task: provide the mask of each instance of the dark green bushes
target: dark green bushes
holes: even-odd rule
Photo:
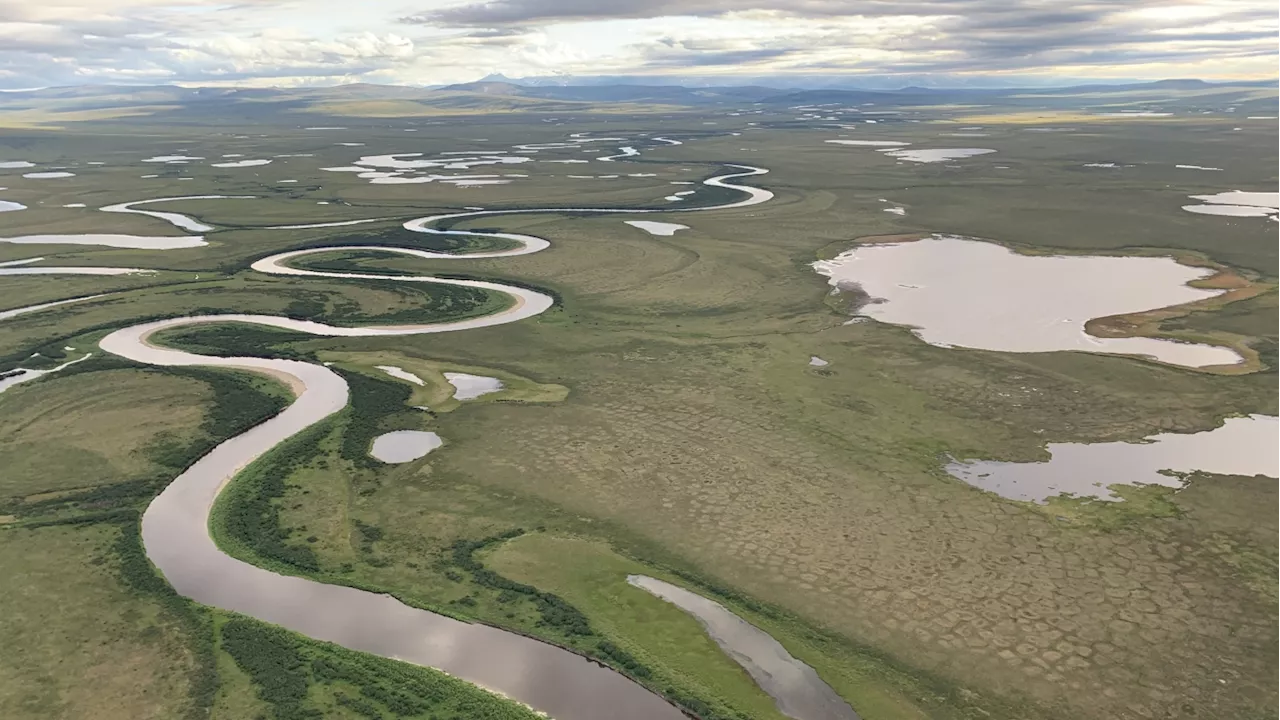
[[[305,660],[293,635],[282,629],[245,619],[236,618],[227,622],[221,629],[222,647],[249,676],[256,687],[259,696],[272,707],[274,717],[280,720],[300,720],[323,717],[318,711],[301,707],[307,695],[310,678]]]
[[[368,451],[373,439],[382,432],[381,423],[386,417],[405,412],[412,391],[402,383],[378,380],[362,374],[353,372],[341,372],[350,386],[350,401],[339,454],[358,468],[373,469],[383,466],[380,462],[369,456]]]
[[[596,647],[599,655],[609,660],[616,665],[622,668],[634,677],[642,679],[647,678],[652,674],[650,669],[629,653],[607,640],[601,640]]]
[[[159,438],[146,448],[147,457],[165,469],[149,477],[91,487],[41,500],[16,503],[6,507],[6,512],[23,518],[53,515],[57,517],[35,521],[37,525],[114,521],[119,517],[113,511],[123,508],[135,513],[179,473],[223,441],[247,430],[281,411],[288,403],[283,397],[269,393],[247,375],[190,368],[156,368],[140,367],[116,358],[95,359],[66,369],[60,377],[118,369],[130,369],[140,372],[175,375],[200,380],[212,390],[212,403],[195,437],[187,441],[180,441],[172,437]]]
[[[312,360],[309,354],[291,349],[289,343],[312,339],[311,335],[240,323],[211,323],[206,325],[189,326],[162,331],[155,336],[157,343],[199,354],[218,357],[263,356],[300,360]],[[307,316],[298,319],[312,319]]]
[[[475,552],[485,547],[505,541],[524,534],[524,529],[514,529],[504,533],[477,540],[457,540],[450,547],[450,558],[453,564],[471,573],[473,581],[479,585],[500,591],[508,603],[518,597],[524,597],[533,602],[540,615],[539,625],[555,629],[569,636],[591,636],[595,634],[585,615],[575,607],[556,595],[539,590],[532,586],[513,581],[483,566],[474,556]]]
[[[270,705],[274,720],[308,720],[325,717],[325,689],[333,689],[333,703],[366,718],[464,718],[468,720],[533,720],[536,715],[522,706],[490,694],[463,681],[432,670],[372,656],[298,636],[286,630],[245,618],[233,618],[222,626],[223,649],[250,675],[260,697]]]
[[[282,497],[286,489],[285,478],[308,462],[315,455],[315,446],[330,429],[329,423],[321,423],[288,440],[246,469],[225,492],[215,511],[214,521],[218,530],[233,542],[249,549],[261,557],[299,570],[311,572],[319,571],[319,563],[313,550],[307,544],[297,545],[289,543],[291,532],[281,527],[276,500]]]

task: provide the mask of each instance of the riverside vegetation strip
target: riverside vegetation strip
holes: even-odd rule
[[[561,581],[548,561],[505,576],[566,598],[606,632],[618,646],[655,668],[680,642],[675,632],[657,642],[623,612],[627,597],[607,591],[611,558],[643,558],[638,574],[661,564],[714,578],[775,615],[733,605],[821,673],[867,717],[910,717],[909,704],[932,715],[1052,716],[1056,702],[1086,716],[1193,706],[1201,717],[1239,717],[1267,704],[1275,688],[1262,666],[1275,607],[1266,590],[1274,528],[1274,484],[1251,478],[1200,478],[1176,496],[1151,488],[1107,507],[1054,503],[1050,512],[999,501],[940,476],[939,453],[1013,460],[1036,459],[1042,442],[1134,439],[1156,431],[1205,429],[1227,412],[1274,412],[1273,377],[1211,378],[1125,359],[933,349],[902,331],[869,323],[845,326],[821,304],[826,289],[805,265],[820,247],[859,235],[930,229],[1093,252],[1133,245],[1200,249],[1219,261],[1274,277],[1274,239],[1240,219],[1200,218],[1178,210],[1187,195],[1254,186],[1268,178],[1251,135],[1215,147],[1221,161],[1187,152],[1196,133],[1230,131],[1202,122],[1139,129],[1096,122],[1087,137],[988,126],[997,155],[966,159],[962,167],[836,162],[811,147],[823,129],[749,130],[780,201],[742,214],[705,214],[672,238],[646,237],[609,219],[510,217],[482,223],[549,236],[555,250],[504,264],[476,260],[476,271],[556,289],[564,308],[532,324],[419,340],[318,340],[272,335],[272,343],[289,352],[383,353],[501,371],[572,388],[567,400],[552,407],[481,401],[434,420],[451,449],[416,464],[363,472],[312,468],[285,487],[280,517],[329,569],[436,604],[541,634],[534,615],[432,569],[455,539],[475,540],[518,528],[547,527],[493,548],[494,563],[536,537],[584,537],[600,552],[573,554],[582,578]],[[217,277],[214,273],[313,238],[238,229],[212,234],[209,248],[112,254],[110,263],[202,273],[208,293],[181,296],[160,288],[0,325],[0,347],[16,357],[82,329],[200,305],[248,312],[279,312],[291,291],[314,291],[337,302],[352,293],[365,316],[378,316],[377,297],[353,283]],[[1162,191],[1158,176],[1081,177],[1077,158],[1110,157],[1116,147],[1226,168],[1234,175]],[[521,204],[591,192],[593,205],[641,201],[642,187],[586,187],[548,178],[480,190],[431,189],[442,206]],[[420,189],[325,181],[304,199],[377,204],[319,218],[423,213]],[[1172,321],[1200,330],[1223,329],[1274,344],[1274,292]],[[693,159],[735,156],[739,138],[706,137],[643,159],[658,191]],[[230,200],[202,219],[219,226],[298,223],[297,201],[284,194],[253,206]],[[728,669],[711,695],[765,717],[773,704],[708,653],[706,666]],[[238,176],[189,182],[193,193],[262,194]],[[561,131],[494,123],[485,135],[520,143]],[[283,131],[271,141],[279,153],[312,152],[305,140]],[[907,219],[878,212],[877,196],[909,204]],[[389,271],[421,273],[423,262],[399,257],[381,263]],[[107,282],[158,283],[160,278],[82,279],[86,296]],[[121,216],[120,232],[146,233],[149,219]],[[1199,662],[1230,670],[1229,686],[1195,668]],[[59,377],[15,389],[6,401],[64,381]],[[353,519],[383,533],[367,544]],[[59,255],[58,264],[85,264],[86,253]],[[546,561],[564,548],[554,545],[529,551]],[[709,686],[695,662],[685,681]],[[1001,625],[1020,610],[1043,618]],[[149,196],[121,187],[115,202]],[[812,354],[832,362],[822,369],[804,365]],[[1140,580],[1138,589],[1115,586],[1119,576]],[[871,644],[889,655],[849,654]],[[36,249],[0,248],[11,259]],[[67,133],[58,142],[93,144]],[[1147,601],[1175,612],[1147,612]],[[811,636],[812,623],[833,633]]]

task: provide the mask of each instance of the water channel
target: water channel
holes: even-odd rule
[[[271,326],[321,336],[390,336],[457,331],[514,322],[538,315],[552,306],[552,297],[532,290],[489,282],[427,276],[394,276],[400,282],[429,282],[480,288],[510,295],[515,301],[502,311],[483,317],[433,324],[345,327],[268,315],[230,314],[165,319],[113,331],[100,342],[102,350],[143,364],[235,368],[270,374],[289,384],[298,399],[274,418],[219,445],[171,482],[147,508],[142,521],[143,540],[148,556],[178,593],[206,605],[237,612],[322,640],[382,656],[433,667],[508,696],[560,720],[615,718],[619,720],[675,720],[684,716],[676,707],[624,676],[567,650],[493,627],[460,621],[406,605],[391,596],[274,573],[231,557],[218,549],[208,531],[209,514],[220,491],[246,466],[292,436],[340,411],[348,402],[348,386],[341,376],[324,366],[299,361],[250,357],[210,357],[157,346],[148,340],[157,331],[196,324],[239,322]],[[503,257],[538,252],[549,244],[532,236],[432,228],[438,220],[498,214],[580,212],[603,213],[661,212],[657,210],[543,209],[514,211],[481,211],[435,216],[405,223],[407,229],[419,232],[494,237],[517,241],[518,247],[509,250],[453,256],[406,248],[373,247],[317,248],[281,253],[254,262],[252,269],[269,274],[387,281],[387,275],[312,271],[286,264],[303,255],[341,250],[370,250],[433,258]],[[703,184],[742,191],[746,199],[708,209],[741,207],[768,201],[773,193],[730,181],[765,173],[765,169],[733,165],[737,170],[705,180]]]
[[[696,618],[715,642],[731,657],[742,666],[761,688],[772,697],[784,714],[797,720],[859,720],[859,716],[811,667],[793,656],[770,635],[744,620],[720,604],[691,591],[655,578],[639,575],[630,575],[627,582],[678,607]]]

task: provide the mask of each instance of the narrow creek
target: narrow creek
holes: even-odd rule
[[[808,665],[791,655],[776,639],[716,602],[686,589],[655,578],[639,575],[632,575],[627,578],[628,583],[678,607],[698,620],[715,643],[748,672],[755,682],[774,699],[782,713],[797,720],[859,720],[857,713]]]

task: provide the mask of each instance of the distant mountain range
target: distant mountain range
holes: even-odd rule
[[[632,76],[575,76],[562,74],[519,78],[510,78],[497,72],[484,77],[478,82],[501,82],[530,87],[560,87],[616,85],[677,86],[688,88],[765,87],[781,90],[851,90],[892,91],[906,89],[926,89],[936,91],[961,90],[1021,90],[1077,87],[1206,86],[1215,84],[1197,79],[1177,79],[1154,81],[1119,79],[1104,83],[1087,80],[1072,80],[1049,82],[1036,78],[944,75],[936,74],[914,75],[868,75],[846,76],[819,75],[709,76],[636,75]],[[1276,79],[1222,83],[1263,87],[1276,86]]]
[[[224,117],[251,120],[284,112],[378,118],[517,112],[567,113],[588,111],[629,113],[717,107],[837,105],[920,106],[951,104],[987,104],[1016,109],[1156,106],[1189,110],[1238,106],[1240,111],[1274,115],[1277,95],[1275,82],[1210,83],[1198,80],[1175,80],[1117,85],[1087,85],[1058,88],[933,88],[914,86],[896,89],[775,87],[764,85],[693,85],[618,83],[570,84],[571,78],[558,78],[566,84],[527,84],[492,75],[480,81],[431,88],[367,84],[293,88],[253,88],[86,85],[0,93],[0,115],[40,124],[53,118],[88,120],[135,115],[180,116],[184,113],[214,113]],[[146,112],[124,113],[125,108],[146,108]]]

